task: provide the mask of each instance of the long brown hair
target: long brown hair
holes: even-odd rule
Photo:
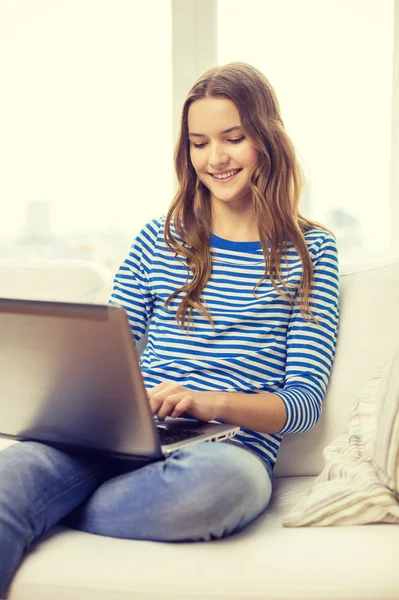
[[[229,98],[237,107],[244,132],[258,152],[258,160],[251,177],[252,196],[265,262],[265,273],[252,292],[270,275],[270,280],[276,291],[292,304],[298,302],[303,318],[315,320],[309,306],[309,298],[313,277],[312,263],[304,235],[307,230],[323,227],[299,214],[298,208],[303,186],[304,177],[292,143],[287,134],[281,117],[279,104],[274,90],[265,76],[255,68],[245,63],[237,62],[208,70],[198,79],[189,92],[183,106],[180,131],[175,151],[175,167],[179,187],[166,216],[165,229],[165,241],[169,248],[187,264],[187,282],[166,300],[167,307],[179,293],[184,296],[177,310],[176,319],[184,330],[187,316],[189,330],[195,308],[213,324],[212,317],[202,298],[202,293],[211,275],[212,262],[209,244],[211,229],[211,207],[209,190],[198,178],[190,159],[190,144],[188,136],[188,111],[194,101],[207,97]],[[282,279],[281,262],[286,252],[288,242],[292,243],[300,257],[303,267],[300,285],[299,302],[290,293],[290,285]],[[184,243],[174,237],[171,228],[172,221],[176,233]],[[284,291],[278,287],[278,283],[283,287]]]

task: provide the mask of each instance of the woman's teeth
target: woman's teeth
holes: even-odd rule
[[[237,170],[233,170],[227,173],[221,174],[220,175],[212,174],[213,177],[217,179],[225,179],[234,175],[240,171],[242,169],[235,169]]]

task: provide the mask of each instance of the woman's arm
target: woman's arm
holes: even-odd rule
[[[159,230],[159,223],[155,220],[146,225],[135,239],[126,258],[119,268],[115,276],[113,289],[108,303],[121,305],[126,310],[129,322],[135,341],[139,341],[146,331],[147,324],[152,315],[153,309],[153,298],[150,291],[148,277]]]
[[[311,249],[314,277],[309,300],[309,305],[318,323],[304,319],[301,314],[298,306],[294,306],[287,334],[285,380],[284,388],[275,392],[286,405],[287,419],[280,433],[297,433],[304,432],[312,428],[320,416],[335,353],[339,314],[339,267],[336,241],[331,234],[325,233]]]
[[[266,392],[258,394],[220,392],[216,394],[219,407],[218,414],[216,418],[233,425],[238,425],[243,428],[265,433],[277,433],[282,429],[286,422],[287,414],[285,405],[281,398],[275,394]]]
[[[267,433],[276,433],[282,428],[286,420],[286,411],[284,403],[276,394],[270,393],[253,394],[234,392],[194,391],[173,382],[164,382],[147,391],[153,413],[161,420],[168,416],[179,417],[183,415],[192,417],[202,421],[220,420],[227,423],[249,429]]]

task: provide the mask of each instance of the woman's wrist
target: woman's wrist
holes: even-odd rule
[[[226,417],[228,413],[228,392],[221,391],[215,394],[214,399],[216,406],[216,410],[217,416],[215,417],[217,420],[226,421]]]
[[[250,394],[242,392],[217,392],[214,396],[217,416],[215,418],[231,425],[237,425],[244,428],[266,433],[277,433],[284,427],[287,415],[285,405],[279,396],[275,394],[266,392],[258,394]]]

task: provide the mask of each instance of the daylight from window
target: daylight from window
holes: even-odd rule
[[[394,0],[280,0],[251,0],[243,4],[241,0],[218,0],[218,64],[234,61],[245,61],[259,68],[271,82],[278,96],[285,125],[297,150],[307,180],[301,207],[304,214],[323,223],[336,233],[343,259],[383,255],[389,249],[390,201],[391,122]]]
[[[0,199],[3,217],[0,222],[0,257],[43,258],[81,258],[99,260],[113,271],[125,255],[134,236],[149,219],[165,214],[174,194],[173,139],[172,1],[100,0],[19,0],[0,3],[0,165]],[[284,123],[298,153],[307,180],[300,209],[307,216],[324,224],[337,235],[342,263],[381,256],[389,252],[391,209],[391,122],[394,0],[247,0],[217,0],[217,64],[243,60],[259,68],[274,86],[281,106]]]
[[[2,83],[0,98],[0,200],[4,217],[0,222],[0,256],[27,257],[56,257],[97,259],[114,268],[143,224],[165,210],[172,198],[173,186],[171,23],[171,3],[165,0],[138,3],[127,0],[69,0],[65,2],[50,0],[0,2],[0,79]]]

